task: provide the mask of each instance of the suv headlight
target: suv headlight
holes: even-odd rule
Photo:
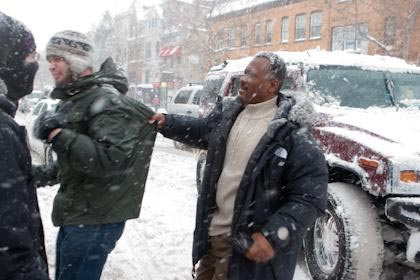
[[[389,182],[391,182],[390,190],[391,193],[395,194],[416,195],[420,195],[420,161],[417,159],[411,158],[409,159],[400,159],[389,164],[391,177]]]
[[[410,170],[403,170],[401,171],[400,172],[400,180],[401,182],[410,183],[419,183],[420,181],[420,171]]]

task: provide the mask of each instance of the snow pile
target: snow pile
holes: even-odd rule
[[[195,212],[197,196],[195,182],[195,175],[196,159],[193,153],[173,149],[173,142],[158,135],[147,183],[140,218],[128,221],[124,232],[116,247],[109,257],[102,275],[102,280],[190,280],[192,267],[191,253],[192,249],[192,239],[195,222]],[[45,231],[47,252],[50,268],[50,275],[54,276],[55,252],[55,241],[58,229],[52,225],[51,220],[52,201],[59,186],[38,189],[39,202]],[[303,268],[297,267],[294,280],[307,280],[312,279],[304,274]]]

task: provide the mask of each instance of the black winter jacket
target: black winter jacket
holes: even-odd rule
[[[279,93],[278,104],[279,108],[269,127],[252,154],[240,184],[235,202],[231,232],[233,253],[229,263],[229,279],[245,280],[249,279],[260,280],[280,279],[285,280],[292,279],[305,231],[325,209],[328,174],[326,162],[322,152],[306,127],[310,121],[306,118],[313,108],[306,102],[297,102],[292,98]],[[162,131],[165,136],[201,148],[208,149],[206,164],[202,186],[202,192],[198,198],[193,248],[193,266],[208,252],[209,246],[208,230],[216,205],[215,199],[217,183],[223,168],[226,144],[230,130],[243,106],[239,99],[217,102],[216,108],[207,118],[199,119],[175,115],[167,115],[165,126]],[[251,234],[257,231],[262,232],[270,242],[275,251],[275,256],[268,263],[258,264],[247,259],[245,253],[252,243]]]
[[[0,279],[16,280],[21,279],[48,279],[46,253],[45,255],[43,230],[38,206],[36,190],[34,186],[31,170],[31,159],[27,141],[25,128],[17,124],[12,117],[16,109],[14,105],[6,97],[0,93]]]

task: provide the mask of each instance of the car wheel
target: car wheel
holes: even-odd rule
[[[351,279],[357,280],[372,279],[379,279],[383,260],[383,242],[380,224],[375,210],[366,193],[358,187],[353,185],[342,183],[331,183],[328,187],[328,198],[327,207],[324,215],[318,218],[315,223],[306,234],[304,241],[304,250],[306,262],[311,275],[314,280]]]
[[[206,163],[206,158],[207,154],[206,151],[201,151],[198,156],[196,171],[196,179],[197,193],[200,194],[202,189],[202,185],[204,174],[205,167]]]

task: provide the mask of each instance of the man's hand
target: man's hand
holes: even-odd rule
[[[38,117],[35,121],[33,129],[33,133],[36,138],[49,142],[52,141],[53,137],[49,137],[50,133],[54,130],[55,134],[55,137],[58,133],[57,128],[61,128],[65,126],[65,115],[61,113],[54,113],[47,111],[38,116]]]
[[[270,243],[269,242],[262,233],[258,232],[256,232],[250,237],[253,239],[253,243],[246,253],[246,257],[251,260],[258,263],[263,263],[269,261],[274,255],[274,251]]]
[[[165,123],[165,115],[160,113],[157,113],[155,114],[149,118],[149,123],[154,124],[152,123],[156,123],[157,128],[159,129],[163,127]]]
[[[65,101],[67,102],[62,103],[56,112],[47,111],[42,113],[35,121],[33,129],[33,133],[35,137],[41,140],[48,142],[52,142],[55,136],[59,134],[62,128],[66,127],[66,118],[67,114],[73,106],[73,102],[69,101]]]

